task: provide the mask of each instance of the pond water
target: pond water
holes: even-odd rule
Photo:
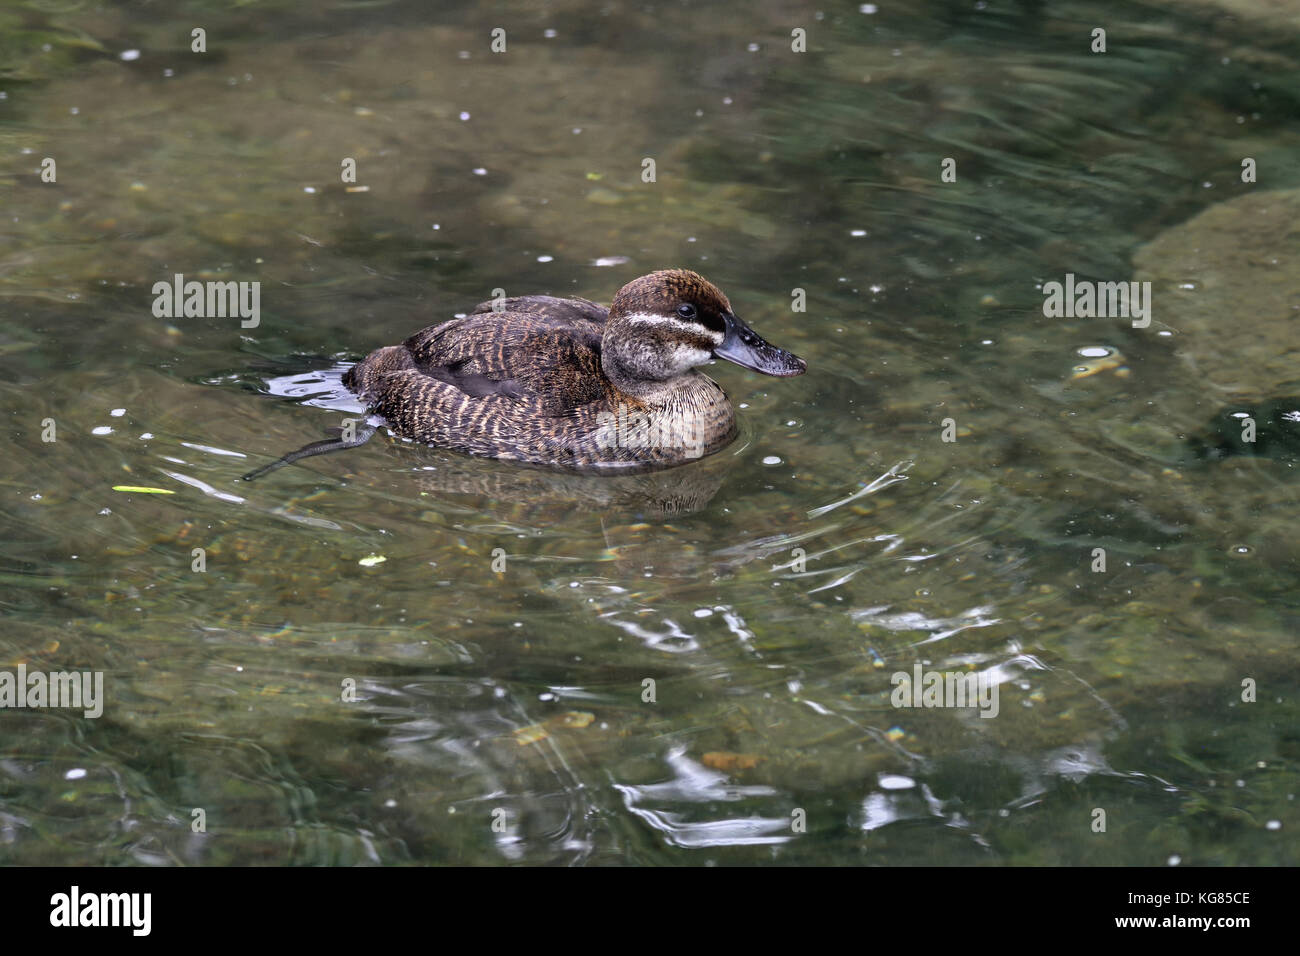
[[[1295,864],[1297,856],[1300,494],[1294,443],[1206,456],[1196,444],[1259,406],[1281,428],[1299,390],[1300,238],[1293,232],[1300,176],[1300,18],[1265,0],[1126,3],[945,2],[807,7],[783,3],[604,5],[557,0],[547,4],[181,4],[174,7],[13,2],[0,6],[0,407],[10,445],[0,470],[0,670],[103,672],[103,715],[57,708],[0,710],[0,862],[23,864]],[[673,265],[708,275],[761,335],[809,361],[807,375],[778,381],[720,362],[707,370],[740,406],[742,436],[719,455],[659,474],[596,479],[470,459],[385,437],[242,484],[238,476],[333,430],[361,409],[339,394],[338,373],[370,351],[493,297],[537,292],[607,301],[630,278]],[[156,316],[153,287],[185,279],[260,283],[259,318]],[[1079,282],[1150,282],[1149,318],[1045,315],[1045,296],[1068,276]],[[897,706],[899,678],[969,673],[997,692],[996,708]]]

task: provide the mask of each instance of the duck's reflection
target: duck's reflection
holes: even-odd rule
[[[481,513],[510,516],[510,520],[524,522],[543,513],[554,521],[568,515],[597,513],[603,517],[656,519],[694,513],[703,510],[718,492],[728,472],[728,456],[722,455],[659,471],[611,475],[590,475],[543,469],[520,464],[478,460],[422,448],[398,446],[402,455],[411,459],[410,467],[417,469],[420,490],[454,501]]]

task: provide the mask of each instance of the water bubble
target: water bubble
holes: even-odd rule
[[[897,790],[910,789],[916,786],[916,782],[909,777],[895,774],[881,774],[878,780],[880,787],[887,790]]]

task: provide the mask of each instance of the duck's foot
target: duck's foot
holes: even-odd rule
[[[322,440],[314,442],[294,451],[267,465],[243,475],[240,480],[245,481],[252,481],[284,466],[305,458],[360,446],[366,443],[374,434],[377,429],[376,425],[366,423],[357,429],[354,437],[350,439],[344,438]]]

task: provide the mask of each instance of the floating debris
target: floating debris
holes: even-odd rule
[[[542,741],[550,735],[543,724],[534,724],[515,730],[513,735],[520,746],[525,746]]]
[[[1115,376],[1123,378],[1128,376],[1130,372],[1125,359],[1118,349],[1108,346],[1091,346],[1078,349],[1078,354],[1085,360],[1073,368],[1071,378],[1076,380],[1088,377],[1106,371],[1114,371]]]
[[[763,758],[756,755],[727,752],[708,752],[702,756],[701,761],[705,766],[726,772],[737,770],[746,770],[754,768]]]

